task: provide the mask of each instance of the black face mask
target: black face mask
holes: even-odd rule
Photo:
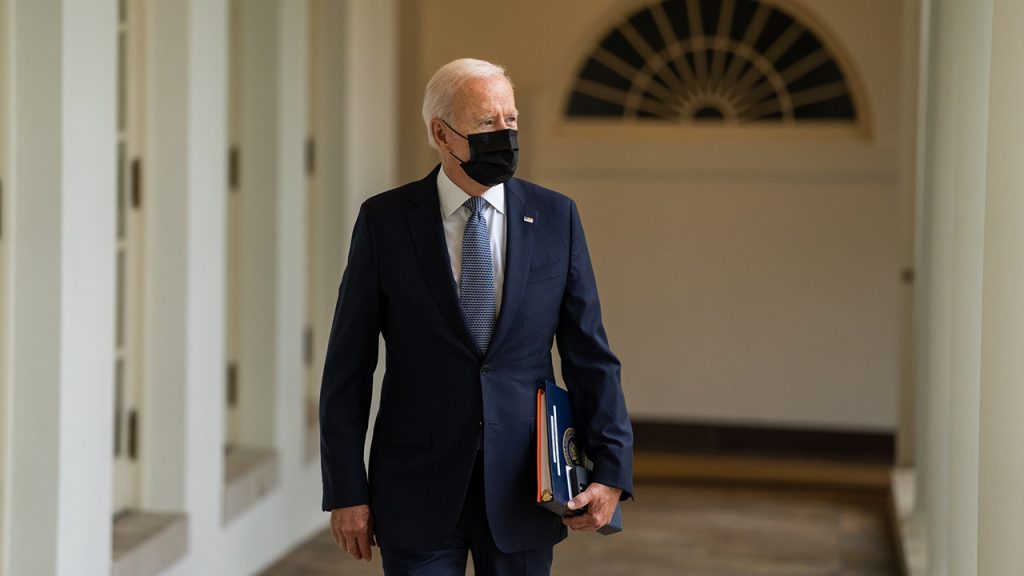
[[[468,176],[475,181],[485,186],[491,187],[508,181],[516,171],[518,156],[517,130],[513,129],[476,133],[465,136],[458,132],[446,122],[445,123],[451,130],[468,141],[470,149],[470,159],[465,161],[452,154],[460,162],[463,169]]]

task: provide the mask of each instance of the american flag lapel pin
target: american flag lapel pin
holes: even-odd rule
[[[523,221],[526,223],[531,223],[531,225],[534,221],[534,218],[530,216],[524,216]]]

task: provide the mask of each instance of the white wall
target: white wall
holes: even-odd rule
[[[623,362],[623,386],[634,418],[892,431],[896,424],[898,382],[908,377],[909,298],[899,276],[911,263],[913,185],[914,83],[904,78],[916,65],[914,2],[834,0],[777,2],[782,6],[798,7],[817,32],[828,31],[839,45],[837,53],[860,92],[866,129],[793,130],[782,134],[769,128],[690,128],[566,122],[562,116],[570,81],[590,49],[618,19],[646,2],[586,1],[547,3],[538,0],[500,7],[445,0],[429,0],[407,17],[402,120],[413,122],[425,82],[438,66],[460,56],[477,56],[506,65],[516,85],[522,132],[521,175],[574,197],[580,205],[597,274],[610,342]],[[411,136],[403,150],[405,179],[420,176],[437,161],[425,144]],[[477,22],[499,22],[483,29]]]

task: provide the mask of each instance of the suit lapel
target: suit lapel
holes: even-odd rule
[[[457,298],[457,290],[451,272],[451,266],[441,218],[441,212],[436,182],[437,168],[410,193],[412,204],[406,215],[415,248],[426,282],[435,301],[455,331],[467,346],[479,357],[480,352],[468,328]]]
[[[487,356],[491,357],[500,346],[514,319],[521,303],[532,258],[534,237],[534,224],[523,219],[528,216],[532,219],[536,217],[536,213],[527,206],[522,189],[516,179],[511,179],[505,184],[507,213],[506,228],[506,263],[502,302]]]

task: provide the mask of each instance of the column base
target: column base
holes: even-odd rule
[[[897,551],[902,568],[902,573],[908,576],[925,576],[927,561],[927,524],[919,514],[915,514],[916,498],[915,469],[911,467],[894,468],[891,475],[891,508],[893,531]]]

